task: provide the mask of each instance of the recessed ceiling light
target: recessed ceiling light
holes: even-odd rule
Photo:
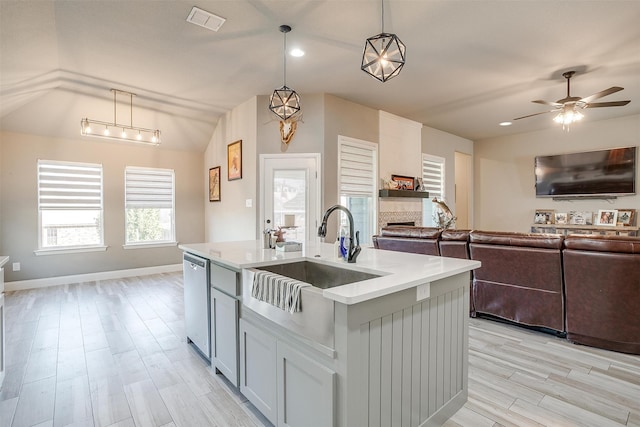
[[[512,125],[512,122],[508,121],[503,122],[499,123],[500,126],[508,126]]]
[[[294,57],[301,57],[305,55],[305,52],[302,50],[298,48],[295,48],[290,51],[290,55]]]

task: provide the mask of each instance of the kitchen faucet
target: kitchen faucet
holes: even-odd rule
[[[361,250],[359,243],[359,231],[355,231],[355,239],[356,243],[355,247],[353,241],[354,231],[354,223],[352,214],[347,208],[341,205],[334,205],[326,211],[323,217],[321,225],[318,230],[318,237],[326,237],[326,233],[327,221],[331,213],[337,210],[341,210],[346,213],[349,223],[349,245],[347,257],[347,263],[354,263]]]

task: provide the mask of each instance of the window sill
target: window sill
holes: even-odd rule
[[[177,246],[178,242],[174,241],[172,242],[159,242],[141,243],[127,244],[123,245],[123,249],[136,249],[153,248],[166,247]]]
[[[93,252],[106,251],[109,246],[92,246],[88,247],[73,247],[53,248],[39,249],[34,251],[35,256],[52,255],[67,254],[80,253]]]

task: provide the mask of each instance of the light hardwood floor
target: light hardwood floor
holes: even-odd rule
[[[6,298],[7,352],[7,372],[4,385],[0,392],[0,426],[262,426],[266,422],[245,399],[219,375],[213,375],[205,363],[186,342],[183,321],[183,293],[181,272],[133,278],[84,283],[8,293]],[[446,426],[640,426],[640,357],[574,345],[556,337],[483,319],[470,319],[469,399],[465,407],[447,422]]]

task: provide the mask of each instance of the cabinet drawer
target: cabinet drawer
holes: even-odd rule
[[[230,295],[235,296],[240,295],[239,282],[238,278],[239,274],[233,270],[211,263],[210,268],[210,282],[211,286],[217,288]]]

